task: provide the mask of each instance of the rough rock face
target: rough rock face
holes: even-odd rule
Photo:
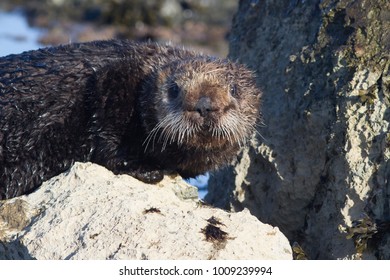
[[[174,178],[167,177],[157,185],[147,185],[127,175],[116,176],[105,168],[89,163],[76,163],[69,171],[46,182],[34,193],[1,202],[0,211],[0,259],[288,259],[292,258],[291,248],[285,236],[276,228],[261,223],[246,210],[238,213],[230,213],[203,205],[199,202],[196,188],[185,183],[180,177]]]
[[[262,137],[254,138],[250,147],[245,150],[236,165],[214,175],[211,180],[210,192],[206,200],[216,205],[236,210],[246,207],[263,222],[278,226],[291,242],[297,241],[311,259],[360,258],[390,258],[388,226],[390,218],[390,65],[390,2],[386,0],[365,0],[349,1],[345,0],[307,1],[265,0],[261,1],[240,1],[239,10],[235,17],[230,38],[230,57],[248,65],[258,73],[258,83],[263,89],[263,117],[265,125],[259,128]],[[222,189],[229,189],[230,193],[224,196],[219,195]]]

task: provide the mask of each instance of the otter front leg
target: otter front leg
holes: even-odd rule
[[[155,184],[159,182],[163,179],[165,173],[164,170],[159,169],[155,167],[148,166],[141,163],[136,160],[130,161],[123,159],[119,158],[115,158],[107,161],[104,165],[115,174],[127,174],[134,177],[139,180],[145,183],[151,184]]]
[[[155,184],[159,182],[163,179],[164,175],[164,171],[160,170],[149,170],[141,168],[137,168],[139,169],[127,172],[126,173],[145,183],[151,184]]]
[[[91,161],[107,168],[115,174],[127,174],[136,178],[141,181],[151,184],[154,184],[161,181],[164,176],[164,170],[160,167],[146,162],[139,158],[139,155],[124,145],[120,145],[115,141],[109,141],[112,137],[99,137],[96,143],[99,148],[95,149],[95,152],[91,158]],[[125,140],[121,142],[129,143]],[[132,146],[133,143],[127,146]]]

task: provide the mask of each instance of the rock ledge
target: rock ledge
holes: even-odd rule
[[[238,213],[229,213],[222,210],[203,205],[198,201],[196,188],[187,184],[179,177],[174,178],[166,177],[158,186],[145,184],[127,175],[117,176],[101,166],[89,163],[76,163],[69,171],[46,182],[34,193],[5,201],[0,205],[0,259],[292,259],[291,248],[285,236],[275,227],[261,223],[246,210]]]

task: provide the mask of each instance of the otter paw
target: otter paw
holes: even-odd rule
[[[164,172],[160,170],[144,171],[146,170],[138,170],[131,174],[131,175],[141,181],[145,183],[151,184],[155,184],[159,182],[163,179],[164,175]]]

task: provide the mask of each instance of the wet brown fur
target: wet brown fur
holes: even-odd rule
[[[229,61],[201,55],[185,49],[149,43],[139,44],[128,41],[110,40],[53,47],[0,58],[0,199],[10,198],[33,191],[44,181],[70,168],[75,161],[89,161],[103,165],[117,174],[126,173],[151,183],[161,180],[164,173],[177,172],[185,177],[194,176],[227,164],[233,159],[239,148],[253,131],[258,112],[260,93],[255,85],[252,73],[243,66]]]

